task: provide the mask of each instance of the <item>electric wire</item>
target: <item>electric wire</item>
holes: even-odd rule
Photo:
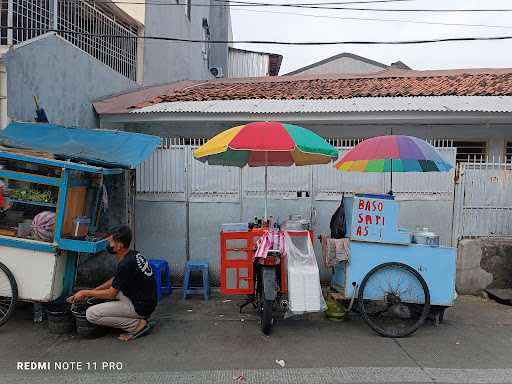
[[[38,28],[16,27],[11,27],[1,26],[0,30],[6,30],[10,29],[14,30],[37,31],[44,33],[53,32],[64,35],[72,35],[102,38],[129,39],[137,39],[163,41],[189,43],[231,44],[258,44],[273,45],[308,46],[345,45],[409,45],[433,43],[452,42],[485,41],[493,41],[508,40],[512,39],[512,35],[479,37],[459,37],[428,39],[404,40],[382,40],[378,41],[362,40],[322,41],[314,41],[296,42],[284,41],[262,40],[216,40],[190,39],[173,37],[155,36],[131,36],[107,34],[99,34],[60,29]]]
[[[393,19],[385,18],[350,17],[338,16],[321,15],[306,13],[280,11],[258,10],[250,9],[236,8],[231,11],[243,12],[277,14],[299,16],[315,18],[344,20],[367,21],[392,22],[417,24],[434,25],[465,27],[480,27],[493,28],[512,29],[512,26],[504,25],[479,24],[457,23],[436,22],[416,20]]]
[[[301,8],[314,9],[333,10],[356,11],[389,12],[447,12],[451,13],[460,12],[512,12],[512,9],[491,9],[487,8],[483,9],[441,9],[387,8],[346,7],[317,5],[313,4],[278,3],[276,4],[270,3],[252,2],[232,0],[213,0],[222,3],[218,6],[246,6],[269,7],[284,7]],[[178,6],[189,5],[186,3],[180,3],[179,1],[174,3],[170,2],[157,2],[153,1],[141,2],[134,2],[119,0],[105,1],[100,0],[93,1],[89,4],[116,4],[139,5],[174,6]],[[212,4],[198,4],[191,3],[190,6],[205,7],[212,7]],[[400,1],[402,0],[374,0],[382,2]],[[71,3],[78,0],[62,0]],[[347,4],[342,2],[338,4]],[[355,4],[353,1],[351,4]]]

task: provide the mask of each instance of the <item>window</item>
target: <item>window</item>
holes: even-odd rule
[[[461,141],[453,140],[453,146],[457,148],[457,153],[456,158],[457,162],[467,162],[469,158],[469,160],[479,160],[480,158],[485,159],[487,152],[487,142],[483,141]]]
[[[353,147],[366,139],[364,138],[328,138],[327,141],[328,143],[337,148],[342,147]]]
[[[505,148],[505,152],[506,162],[511,163],[512,163],[512,141],[507,141],[506,144]]]
[[[210,46],[209,48],[210,42],[209,44],[210,38],[210,32],[208,22],[206,18],[203,18],[202,21],[203,35],[202,33],[203,47],[202,51],[203,57],[203,58],[207,63],[208,66],[209,56],[209,52]]]

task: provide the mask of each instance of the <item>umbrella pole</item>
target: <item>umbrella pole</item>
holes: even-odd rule
[[[265,192],[264,213],[265,221],[267,221],[267,202],[268,186],[268,182],[267,163],[267,152],[265,152],[265,182],[264,180],[265,186]]]
[[[390,185],[391,183],[390,188],[390,195],[393,195],[393,159],[391,159],[391,176]]]

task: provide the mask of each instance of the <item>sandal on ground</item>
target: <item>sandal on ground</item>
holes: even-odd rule
[[[136,333],[125,333],[120,335],[120,340],[123,341],[129,341],[137,339],[137,338],[145,335],[156,325],[156,321],[152,320],[147,322],[146,326]],[[127,339],[121,339],[121,337],[125,337]]]

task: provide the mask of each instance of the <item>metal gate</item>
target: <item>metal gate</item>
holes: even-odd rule
[[[507,237],[512,236],[512,164],[498,160],[479,157],[465,163],[460,163],[458,167],[458,180],[455,192],[454,219],[454,241],[467,237]]]

